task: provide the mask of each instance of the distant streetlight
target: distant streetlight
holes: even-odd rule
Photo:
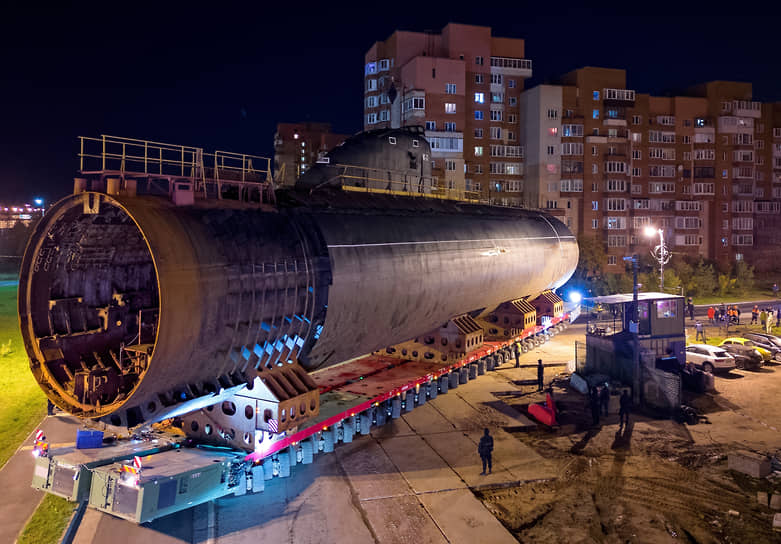
[[[40,207],[42,206],[44,202],[43,198],[38,197],[34,199],[34,202],[36,206]]]
[[[667,249],[664,240],[663,230],[660,227],[659,229],[649,226],[645,226],[644,233],[646,237],[652,238],[659,234],[660,244],[654,247],[654,249],[650,253],[659,264],[660,268],[660,291],[664,293],[664,265],[668,263],[671,257],[671,253]]]

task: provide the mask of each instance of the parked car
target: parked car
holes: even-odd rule
[[[754,347],[742,345],[741,343],[727,343],[720,346],[722,348],[730,354],[735,360],[736,367],[739,369],[757,369],[761,368],[763,361],[762,355]]]
[[[730,337],[723,340],[718,346],[724,346],[730,344],[737,344],[745,346],[754,348],[761,356],[764,361],[770,361],[772,358],[772,353],[756,344],[751,340],[741,337]]]
[[[712,374],[718,372],[728,372],[736,367],[736,359],[723,349],[719,347],[705,344],[693,344],[686,347],[686,362],[691,363],[696,367],[704,371]]]
[[[753,335],[760,336],[765,338],[776,347],[781,348],[781,338],[775,335],[770,334],[762,332],[752,332]]]
[[[770,335],[762,334],[751,332],[742,332],[742,337],[750,340],[760,347],[768,351],[772,354],[772,360],[781,361],[781,341],[775,337]],[[774,337],[779,344],[773,342]]]

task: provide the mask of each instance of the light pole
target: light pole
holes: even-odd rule
[[[648,225],[644,230],[645,236],[652,238],[658,233],[660,240],[660,244],[656,246],[650,253],[659,264],[660,268],[660,291],[664,293],[664,265],[668,263],[671,257],[671,253],[668,251],[664,241],[663,229],[657,229]]]

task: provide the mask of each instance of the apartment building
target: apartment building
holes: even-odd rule
[[[348,135],[332,133],[330,123],[302,122],[304,123],[279,123],[274,138],[274,180],[279,185],[291,185],[295,183],[299,176],[311,167],[323,155],[349,137]]]
[[[524,40],[491,36],[491,28],[450,23],[440,33],[396,31],[388,39],[374,44],[365,55],[364,80],[364,130],[421,125],[431,146],[432,171],[444,188],[461,198],[487,200],[508,205],[521,203],[524,172],[524,151],[519,142],[520,126],[519,100],[525,79],[532,75],[532,62],[524,57]]]
[[[752,100],[752,89],[749,83],[714,81],[689,90],[685,96],[655,97],[627,88],[625,70],[585,67],[562,76],[556,85],[541,85],[523,92],[520,98],[522,121],[520,144],[526,151],[526,172],[522,201],[524,205],[554,211],[575,233],[600,240],[607,246],[608,269],[623,270],[622,256],[647,249],[654,243],[643,235],[646,225],[661,229],[671,252],[698,255],[725,263],[743,259],[760,269],[774,266],[769,252],[781,252],[781,240],[777,240],[781,214],[781,130],[779,105],[764,105]]]

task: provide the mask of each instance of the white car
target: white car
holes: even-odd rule
[[[693,364],[698,368],[704,371],[712,374],[715,372],[727,372],[737,367],[734,358],[721,347],[704,344],[692,344],[686,347],[686,361]]]

